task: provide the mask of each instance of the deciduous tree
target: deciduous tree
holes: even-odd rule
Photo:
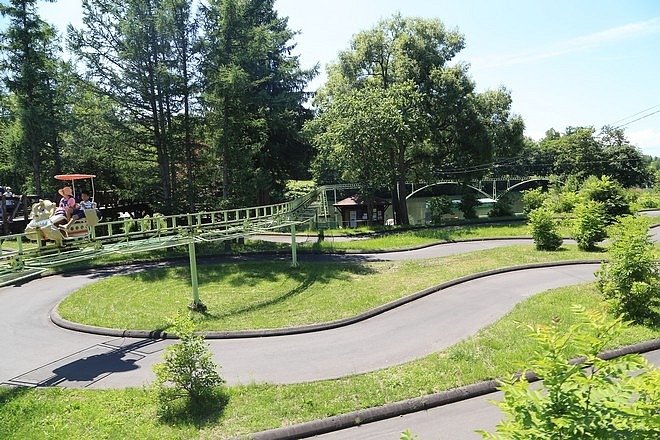
[[[417,18],[405,18],[397,15],[390,19],[381,21],[375,28],[356,34],[349,49],[340,53],[337,62],[328,69],[328,83],[320,90],[315,101],[318,111],[318,117],[323,118],[330,112],[336,114],[332,107],[338,102],[344,103],[343,95],[350,95],[355,90],[380,88],[387,91],[396,85],[409,84],[420,99],[411,110],[417,114],[404,116],[408,119],[404,132],[415,135],[402,137],[390,148],[391,159],[387,162],[390,169],[380,174],[390,179],[380,184],[391,188],[396,223],[408,224],[406,205],[406,184],[413,175],[424,181],[443,176],[459,164],[466,172],[459,177],[484,174],[488,167],[471,168],[489,162],[498,149],[505,155],[514,154],[522,145],[522,121],[509,113],[510,97],[504,89],[482,94],[476,93],[474,82],[469,78],[467,64],[449,64],[454,57],[464,46],[464,38],[459,32],[446,29],[440,21]],[[380,128],[384,140],[379,145],[387,144],[389,139],[397,139],[402,126],[383,123]],[[346,148],[337,144],[321,146],[323,155],[330,148]],[[350,166],[364,166],[363,164],[345,163]],[[365,104],[354,100],[362,108]],[[373,131],[371,127],[364,130]]]

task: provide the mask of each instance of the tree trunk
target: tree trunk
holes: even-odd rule
[[[399,219],[401,225],[409,225],[409,222],[407,206],[407,193],[406,182],[407,168],[405,160],[405,150],[401,149],[398,154],[396,171],[397,187],[397,191],[399,206]]]
[[[152,126],[154,133],[154,141],[157,155],[157,159],[161,181],[161,186],[163,202],[167,209],[171,206],[170,174],[169,163],[164,143],[164,138],[161,127],[161,122],[159,115],[158,103],[156,93],[156,87],[154,75],[154,67],[152,63],[148,69],[148,76],[150,91],[150,102]]]
[[[405,177],[401,175],[397,177],[397,187],[399,210],[399,220],[401,225],[409,225],[409,222],[406,196],[407,198],[407,191]]]
[[[393,180],[390,187],[391,193],[392,205],[392,209],[394,224],[400,224],[399,219],[399,200],[397,192],[397,184],[396,180]]]
[[[226,101],[223,110],[223,124],[222,128],[223,132],[221,139],[222,139],[222,167],[223,189],[223,200],[227,200],[229,197],[229,164],[228,166],[229,154],[228,139],[231,137],[226,135],[230,131],[228,126],[229,124],[228,112],[229,110]]]
[[[188,207],[191,212],[193,210],[195,200],[194,187],[193,160],[193,150],[192,150],[189,103],[190,88],[189,84],[187,58],[187,44],[184,43],[182,57],[183,61],[182,65],[184,86],[184,93],[183,97],[184,107],[184,136],[186,163],[187,179],[187,193]]]

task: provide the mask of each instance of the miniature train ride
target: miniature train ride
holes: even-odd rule
[[[75,185],[77,181],[90,179],[91,183],[91,191],[90,198],[93,207],[89,209],[80,208],[85,215],[71,223],[68,228],[63,228],[62,225],[67,223],[71,217],[57,211],[57,204],[49,200],[45,199],[40,200],[31,207],[30,220],[26,227],[25,232],[27,238],[34,241],[52,241],[60,245],[67,240],[73,240],[77,238],[88,237],[90,234],[90,227],[96,226],[99,222],[99,213],[95,206],[94,199],[94,185],[93,180],[96,175],[84,174],[66,174],[55,176],[55,179],[66,182],[71,182],[72,186],[71,192],[75,200],[76,194]]]

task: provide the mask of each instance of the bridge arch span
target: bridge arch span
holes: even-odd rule
[[[445,195],[452,195],[461,194],[463,185],[459,183],[455,182],[438,182],[426,185],[410,193],[405,199],[409,199],[413,197],[420,194],[424,191],[428,191],[430,192],[429,196],[431,197]],[[471,185],[466,185],[466,187],[471,189],[480,196],[487,198],[491,198],[491,195],[476,187]],[[456,189],[454,192],[443,194],[437,190],[433,191],[434,187],[438,188],[443,187],[450,188],[452,187]]]
[[[541,187],[545,191],[547,191],[550,182],[548,178],[536,178],[532,179],[529,179],[511,186],[505,191],[498,195],[498,199],[505,196],[514,190],[519,192],[527,190]]]

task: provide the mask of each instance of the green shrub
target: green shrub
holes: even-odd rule
[[[505,194],[496,200],[496,202],[488,214],[489,217],[505,217],[514,215],[513,208],[511,200],[509,196]]]
[[[593,201],[586,201],[576,206],[575,211],[575,217],[573,225],[573,229],[574,237],[577,242],[579,248],[582,250],[590,251],[595,249],[595,245],[606,238],[606,224],[604,207],[602,203]]]
[[[620,439],[652,440],[658,438],[658,403],[660,399],[660,370],[656,369],[638,354],[624,356],[610,360],[602,360],[598,356],[605,346],[626,327],[620,319],[615,320],[599,312],[587,312],[577,307],[575,311],[582,321],[570,327],[568,332],[559,329],[557,324],[532,328],[531,336],[538,342],[539,347],[528,368],[542,378],[545,391],[534,390],[524,376],[501,385],[505,399],[497,404],[506,415],[506,419],[497,425],[495,434],[479,431],[484,439],[516,440],[595,439],[599,440]],[[579,362],[573,363],[568,360],[581,355]]]
[[[617,182],[607,176],[602,176],[600,179],[592,175],[585,181],[579,194],[586,200],[590,200],[603,203],[606,215],[606,222],[608,225],[614,223],[617,217],[631,214],[630,207],[623,187]]]
[[[549,194],[541,205],[557,213],[572,213],[576,205],[578,205],[581,199],[577,193],[569,191],[557,191]]]
[[[467,193],[462,196],[461,201],[459,205],[459,210],[462,212],[465,219],[473,219],[477,218],[476,207],[480,205],[480,203],[475,194],[471,193]]]
[[[552,251],[556,250],[562,245],[563,241],[562,237],[558,234],[558,227],[553,215],[553,212],[545,208],[539,208],[530,212],[528,218],[528,223],[531,228],[531,232],[537,249]]]
[[[610,258],[597,273],[597,284],[599,289],[610,302],[612,310],[618,314],[623,314],[626,318],[636,322],[640,322],[657,319],[656,307],[660,304],[660,274],[655,258],[654,246],[648,235],[648,220],[642,217],[627,216],[622,218],[610,228],[609,234],[613,241],[609,248]]]
[[[173,323],[173,332],[180,338],[180,342],[172,345],[165,349],[163,362],[154,366],[156,377],[155,386],[158,392],[160,408],[163,413],[170,412],[174,401],[183,399],[188,407],[194,409],[204,406],[212,406],[222,398],[220,387],[224,382],[217,371],[217,366],[212,358],[212,354],[202,337],[194,333],[194,324],[189,317],[177,317]]]
[[[656,192],[646,191],[637,194],[636,202],[636,206],[640,209],[656,209],[660,208],[660,194]]]
[[[428,201],[427,206],[431,213],[431,223],[438,224],[442,223],[443,216],[453,213],[451,201],[446,198],[442,197],[433,197]]]
[[[534,188],[536,189],[527,190],[522,192],[523,211],[525,214],[529,214],[532,211],[541,207],[543,203],[548,197],[548,193],[544,192],[542,188]]]

